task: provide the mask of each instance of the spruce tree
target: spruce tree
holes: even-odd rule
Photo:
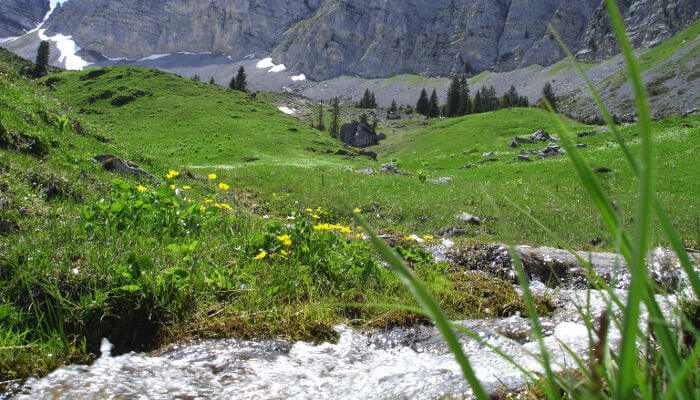
[[[495,111],[498,107],[498,100],[495,89],[492,85],[491,85],[487,91],[488,105],[488,111]]]
[[[378,107],[377,106],[375,95],[373,92],[370,92],[369,102],[368,104],[368,108],[374,109]]]
[[[447,101],[445,111],[445,117],[454,117],[459,115],[460,101],[461,91],[461,84],[458,78],[454,77],[452,81],[448,90],[447,95]]]
[[[553,88],[550,82],[547,82],[544,87],[542,91],[542,98],[547,100],[555,112],[557,111],[557,100],[553,90]],[[543,104],[544,106],[544,101]]]
[[[481,113],[485,110],[483,110],[482,98],[481,93],[482,95],[482,91],[477,91],[475,95],[474,100],[472,106],[472,113],[475,114]]]
[[[428,116],[430,112],[430,104],[426,90],[423,88],[421,92],[415,108],[416,112],[423,115]]]
[[[332,101],[331,106],[332,104],[331,113],[331,121],[329,129],[330,136],[334,138],[338,138],[340,131],[339,120],[340,110],[340,106],[338,97],[335,97]]]
[[[459,110],[458,115],[463,116],[471,113],[472,104],[470,96],[470,91],[466,77],[462,76],[460,83],[460,99]]]
[[[323,102],[321,101],[318,106],[318,118],[317,129],[321,131],[325,131],[325,126],[323,112]]]
[[[392,103],[389,109],[390,112],[395,113],[399,110],[398,109],[397,104],[395,100],[396,99],[392,100]]]
[[[234,75],[231,80],[229,84],[229,88],[232,90],[236,90],[236,79]]]
[[[238,71],[235,78],[235,90],[238,90],[244,92],[248,92],[247,83],[247,79],[245,71],[243,67],[244,66],[241,66]]]
[[[39,46],[37,50],[37,54],[34,72],[34,77],[39,78],[48,74],[48,65],[50,57],[50,46],[48,41],[42,41]]]
[[[509,90],[505,95],[508,99],[509,105],[509,107],[515,107],[520,106],[519,101],[519,95],[514,85],[511,85],[510,89]]]
[[[431,118],[435,118],[440,117],[440,108],[437,95],[436,90],[434,89],[431,95],[430,100],[430,104],[429,117]]]
[[[192,80],[196,82],[200,82],[201,79],[199,75],[195,74],[192,78]]]
[[[214,85],[215,84],[216,84],[214,77],[211,77],[209,83],[210,84]]]

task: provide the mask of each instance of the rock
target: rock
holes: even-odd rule
[[[546,157],[559,156],[560,147],[557,145],[552,145],[548,146],[539,152],[540,156],[540,157],[544,158]]]
[[[396,162],[389,162],[391,163],[382,164],[380,167],[380,172],[389,173],[398,173],[400,172],[397,167]]]
[[[449,228],[444,230],[438,235],[447,238],[448,238],[461,236],[465,234],[465,230],[463,228],[457,227],[451,227]]]
[[[356,173],[371,175],[373,175],[375,174],[375,170],[373,167],[369,167],[369,168],[361,170],[357,170]]]
[[[481,225],[482,223],[481,219],[468,213],[464,212],[456,217],[458,220],[474,225]]]
[[[472,168],[477,167],[477,165],[472,163],[470,163],[460,167],[459,166],[459,170]]]
[[[370,151],[359,150],[359,155],[368,157],[376,161],[377,159],[377,153]]]
[[[546,132],[543,130],[538,130],[538,131],[534,133],[530,136],[530,140],[535,141],[546,141],[550,139],[550,135]]]
[[[580,132],[577,135],[578,138],[593,136],[600,133],[606,133],[610,131],[608,128],[604,128],[602,129],[590,131]]]
[[[510,142],[508,146],[512,148],[520,147],[519,146],[519,145],[518,141],[514,139],[514,140]]]
[[[613,171],[609,168],[605,167],[600,167],[595,170],[596,173],[609,173]]]
[[[429,182],[436,184],[440,184],[447,183],[454,181],[452,177],[438,177],[440,178],[432,179],[428,179],[428,183]]]
[[[357,123],[353,122],[345,124],[341,127],[340,138],[342,142],[350,146],[362,148],[378,144],[378,139],[377,134],[373,132],[370,126],[363,122]]]
[[[492,156],[496,153],[492,151],[491,152],[487,152],[482,154],[483,159],[484,158],[487,158]]]
[[[550,141],[551,140],[555,142],[560,142],[561,140],[559,136],[557,135],[553,135],[550,137]]]
[[[349,167],[344,170],[346,172],[354,172],[352,168]]]
[[[157,177],[147,172],[135,164],[112,154],[105,154],[103,155],[99,155],[92,158],[93,162],[103,165],[103,168],[109,171],[122,174],[130,174],[138,177],[143,176],[155,181],[160,182]]]
[[[4,236],[10,234],[15,233],[20,231],[20,227],[18,223],[12,220],[6,219],[2,218],[4,219],[0,219],[0,235]]]
[[[114,106],[120,107],[136,100],[136,97],[132,95],[122,95],[116,97],[112,99],[111,104]]]
[[[34,29],[39,24],[50,9],[50,4],[49,0],[2,0],[0,3],[0,38],[19,36],[23,35],[25,32]]]
[[[575,145],[577,146],[575,147],[580,148],[586,148],[589,146],[585,143],[579,143]]]
[[[526,155],[518,155],[517,160],[520,161],[531,161],[530,157]]]
[[[515,148],[524,143],[529,144],[533,143],[536,141],[535,140],[528,138],[515,137],[511,143],[510,142],[509,147]]]
[[[386,139],[387,138],[386,134],[382,133],[377,133],[377,137],[378,141],[381,141]]]

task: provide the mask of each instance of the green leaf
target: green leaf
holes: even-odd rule
[[[123,211],[125,207],[125,202],[121,200],[119,200],[112,204],[111,208],[111,212],[114,213],[119,213]]]
[[[136,293],[140,291],[141,291],[141,287],[138,285],[133,284],[129,285],[126,285],[119,288],[119,290],[131,293]]]

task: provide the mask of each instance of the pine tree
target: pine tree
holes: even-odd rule
[[[498,100],[495,89],[492,85],[491,85],[487,91],[488,105],[488,111],[495,111],[498,107]]]
[[[458,78],[454,77],[452,81],[448,90],[447,95],[447,101],[445,109],[445,116],[449,118],[450,117],[454,117],[459,115],[460,102],[461,88],[461,84]]]
[[[472,106],[472,114],[476,114],[484,112],[483,107],[482,101],[482,97],[481,95],[482,91],[477,91],[475,95],[474,100]]]
[[[235,77],[235,88],[233,89],[243,92],[248,92],[247,83],[247,79],[245,71],[243,67],[241,66],[238,71]]]
[[[325,126],[323,112],[323,102],[321,101],[318,106],[318,118],[317,129],[321,131],[325,131]]]
[[[468,83],[466,77],[463,76],[461,79],[460,86],[461,90],[460,95],[460,99],[459,110],[458,115],[463,116],[471,113],[471,108],[472,106],[470,97],[470,93]]]
[[[330,136],[334,138],[339,138],[340,129],[339,124],[340,106],[338,97],[335,97],[332,101],[331,106],[332,104],[331,113],[331,121],[329,129]]]
[[[34,73],[34,77],[37,78],[44,76],[48,74],[48,65],[50,57],[50,46],[48,41],[42,41],[39,46],[37,50],[37,54]]]
[[[557,111],[557,100],[553,90],[553,88],[550,82],[547,82],[544,87],[542,91],[542,98],[547,100],[555,112]]]
[[[437,95],[436,90],[434,89],[431,95],[430,100],[430,106],[429,117],[431,118],[435,118],[440,117],[440,108]]]
[[[513,107],[519,106],[519,97],[520,97],[514,85],[512,85],[507,93],[508,100],[510,105],[508,106]]]
[[[395,113],[399,110],[398,109],[397,104],[395,100],[396,99],[392,100],[392,103],[389,109],[390,112]]]
[[[209,83],[210,84],[214,85],[215,84],[216,84],[214,77],[211,77]]]
[[[429,116],[430,110],[430,104],[426,90],[423,88],[421,92],[415,108],[415,111],[420,114],[427,116]]]
[[[375,95],[373,92],[370,92],[370,97],[369,99],[368,108],[374,109],[378,107],[377,106]]]
[[[232,90],[236,90],[236,79],[234,75],[231,80],[229,84],[229,88]]]
[[[200,82],[201,79],[199,75],[195,74],[192,78],[192,80],[196,82]]]

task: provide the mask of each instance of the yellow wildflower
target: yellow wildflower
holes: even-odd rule
[[[230,186],[222,182],[223,183],[219,183],[218,187],[222,190],[226,191],[227,190],[231,187]]]
[[[230,211],[231,209],[232,211],[232,207],[229,205],[225,203],[220,204],[221,207],[226,209]]]
[[[173,190],[175,190],[176,186],[174,185],[170,185],[170,188]]]
[[[205,203],[208,204],[214,203],[213,202],[213,200],[211,199],[205,199]]]
[[[284,235],[282,236],[277,236],[277,239],[280,240],[285,247],[288,247],[292,245],[291,236],[289,235]]]
[[[361,213],[362,210],[360,208],[356,208],[352,211],[355,213]]]
[[[256,260],[260,260],[264,259],[267,255],[268,253],[264,250],[257,255],[257,256],[252,259]]]
[[[360,239],[364,237],[363,234],[359,233],[357,235],[356,233],[356,238]]]
[[[313,212],[314,211],[310,208],[307,208],[305,211],[309,213]]]
[[[268,256],[270,257],[268,258],[273,259],[277,256],[273,253]]]
[[[319,218],[321,217],[316,214],[315,214],[311,216],[315,219],[321,219]]]
[[[285,250],[281,250],[281,255],[286,257],[290,255],[291,253],[289,251]]]
[[[179,174],[179,172],[173,170],[169,170],[166,176],[167,179],[171,179],[178,176]]]
[[[193,201],[193,200],[188,198],[188,199],[185,200],[189,203],[192,203]]]
[[[141,185],[139,185],[138,184],[137,189],[139,192],[143,192],[147,191],[147,188]]]
[[[183,186],[182,189],[185,190],[190,190],[193,188],[190,186]]]
[[[199,209],[201,211],[199,212],[204,212],[206,209],[206,207],[202,205],[201,205]]]
[[[209,174],[208,177],[208,179],[213,180],[217,179],[217,175],[215,174]]]
[[[407,236],[403,238],[405,241],[409,241],[409,242],[414,240],[415,239],[411,236]]]
[[[219,208],[223,207],[218,203],[214,203],[214,207]]]
[[[434,236],[430,235],[425,235],[424,234],[423,239],[428,240],[433,240],[434,238]]]

